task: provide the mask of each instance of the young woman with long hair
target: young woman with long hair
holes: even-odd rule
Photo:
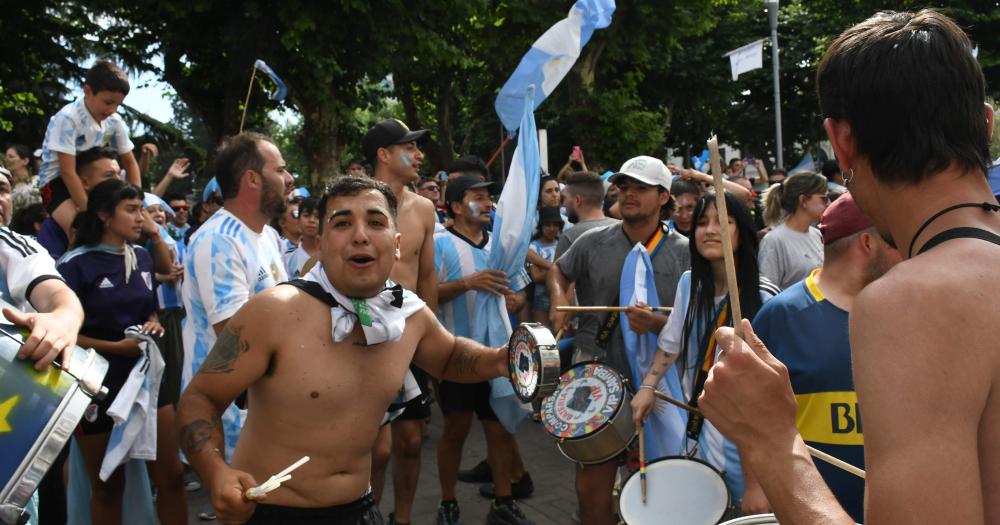
[[[759,263],[761,272],[782,289],[786,288],[807,277],[812,270],[821,266],[823,261],[823,242],[819,230],[811,225],[818,222],[829,203],[827,179],[814,173],[802,172],[793,175],[769,188],[764,195],[764,222],[775,227],[765,235],[760,244]]]

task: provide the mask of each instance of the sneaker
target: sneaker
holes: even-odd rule
[[[515,503],[499,505],[494,501],[491,506],[486,519],[487,525],[534,525],[533,521],[529,520]]]
[[[195,492],[201,489],[201,485],[199,481],[195,480],[192,480],[185,482],[184,486],[186,492]]]
[[[526,471],[520,480],[512,483],[512,495],[514,499],[525,499],[531,496],[534,490],[533,483],[529,473]],[[486,483],[481,485],[479,491],[481,496],[488,499],[495,499],[495,488],[493,483]]]
[[[200,513],[199,512],[198,518],[203,521],[212,521],[216,520],[217,516],[214,510],[210,505],[206,505]]]
[[[394,512],[389,514],[388,519],[388,525],[410,525],[410,523],[400,523],[395,520],[394,516]]]
[[[457,505],[439,505],[437,513],[436,525],[461,525],[459,506]]]
[[[463,482],[472,483],[486,483],[492,481],[492,474],[491,469],[487,461],[483,460],[471,469],[465,470],[460,470],[458,474],[458,480]]]

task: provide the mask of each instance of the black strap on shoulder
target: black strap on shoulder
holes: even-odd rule
[[[947,213],[961,208],[978,207],[987,212],[996,212],[1000,211],[1000,205],[988,202],[976,203],[962,203],[950,206],[936,213],[926,220],[918,229],[911,240],[908,251],[907,258],[912,257],[913,247],[922,232],[933,222],[941,216]],[[922,247],[918,254],[926,250]]]
[[[340,306],[333,296],[325,291],[319,283],[302,279],[295,279],[278,284],[294,286],[311,296],[330,306],[331,308]]]
[[[992,232],[978,228],[968,227],[958,227],[941,232],[937,234],[925,243],[918,252],[918,255],[946,241],[955,239],[966,238],[978,239],[1000,245],[1000,236]]]

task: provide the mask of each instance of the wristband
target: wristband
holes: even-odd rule
[[[655,392],[656,390],[655,386],[651,385],[642,384],[639,388],[642,389],[649,389]]]

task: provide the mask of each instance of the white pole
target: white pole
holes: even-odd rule
[[[538,129],[538,138],[540,162],[541,169],[546,173],[549,174],[548,163],[548,156],[547,133],[547,129]]]
[[[765,0],[768,11],[772,43],[772,58],[773,72],[775,115],[776,133],[776,164],[779,169],[784,169],[783,158],[782,122],[781,115],[780,80],[779,75],[779,53],[777,28],[778,24],[778,10],[779,4],[778,0]]]

